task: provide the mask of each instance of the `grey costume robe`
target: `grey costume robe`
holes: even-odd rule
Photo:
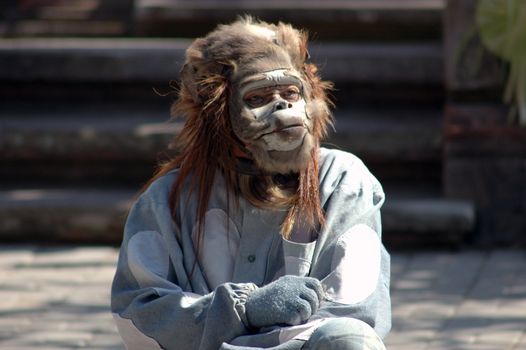
[[[185,201],[186,193],[181,197],[179,206],[180,228],[175,225],[170,214],[168,199],[172,183],[178,174],[177,169],[155,181],[135,202],[128,217],[112,290],[111,308],[119,331],[128,348],[157,348],[189,350],[209,350],[272,346],[294,339],[306,340],[315,328],[327,320],[336,317],[349,317],[361,320],[370,325],[382,339],[390,331],[391,315],[389,290],[390,268],[389,256],[381,242],[380,210],[385,198],[381,185],[358,158],[349,153],[321,148],[320,153],[320,199],[326,214],[326,223],[312,243],[301,229],[296,227],[289,241],[285,240],[278,231],[286,212],[257,209],[241,198],[238,207],[227,201],[223,179],[217,175],[205,218],[204,235],[196,265],[196,200]],[[326,295],[317,312],[305,324],[297,326],[279,326],[256,330],[247,325],[244,304],[251,291],[286,274],[316,277],[322,282]]]

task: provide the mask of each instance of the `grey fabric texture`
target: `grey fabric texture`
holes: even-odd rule
[[[292,339],[281,344],[275,346],[269,347],[253,347],[235,346],[227,344],[223,344],[223,346],[218,350],[264,350],[262,349],[269,350],[301,350],[305,342],[301,340]]]
[[[333,319],[325,323],[314,331],[310,338],[301,349],[304,350],[386,350],[383,342],[370,326],[362,321],[355,319],[342,317]]]
[[[178,206],[178,217],[182,219],[179,226],[173,222],[169,205],[170,188],[179,174],[177,169],[154,182],[135,202],[128,216],[112,288],[111,303],[112,312],[132,322],[138,331],[156,342],[164,349],[209,350],[250,347],[257,348],[298,345],[296,341],[286,345],[291,338],[285,336],[289,326],[278,326],[279,333],[267,332],[265,328],[256,331],[248,322],[245,302],[255,293],[262,291],[285,274],[283,239],[279,233],[279,227],[286,213],[255,208],[241,197],[237,205],[227,198],[223,178],[217,174],[208,208],[225,212],[240,234],[239,246],[236,251],[231,280],[216,286],[211,286],[197,259],[192,234],[196,225],[196,194],[183,193]],[[381,238],[380,210],[385,198],[381,185],[358,158],[349,153],[321,148],[320,153],[320,200],[326,215],[326,222],[317,234],[307,276],[322,281],[334,268],[334,252],[339,238],[355,225],[366,224]],[[338,303],[324,299],[307,321],[342,317],[358,319],[366,323],[382,338],[389,332],[391,321],[389,286],[389,253],[381,246],[381,270],[376,287],[364,300],[353,304]],[[358,285],[360,279],[348,282]],[[121,332],[124,340],[127,335]]]
[[[301,277],[289,275],[280,277],[279,279],[251,293],[246,302],[245,307],[249,324],[253,327],[258,328],[282,324],[291,325],[297,325],[305,322],[316,312],[323,297],[323,289],[319,280],[309,277]]]

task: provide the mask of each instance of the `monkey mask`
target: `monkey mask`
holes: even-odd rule
[[[316,66],[308,62],[307,35],[286,24],[270,24],[247,17],[228,25],[222,25],[204,37],[196,39],[187,49],[185,62],[181,72],[181,82],[178,99],[172,107],[172,114],[187,117],[184,126],[176,139],[180,153],[160,170],[159,176],[174,168],[179,168],[179,176],[173,186],[170,197],[172,211],[176,213],[177,199],[189,183],[189,191],[197,194],[198,222],[203,222],[214,183],[216,172],[220,171],[225,182],[227,196],[232,193],[235,198],[243,197],[256,207],[287,212],[279,230],[287,238],[295,227],[302,225],[315,231],[325,221],[319,198],[318,157],[320,140],[325,136],[332,120],[326,93],[333,85],[318,78]]]
[[[325,92],[329,85],[317,78],[315,66],[305,62],[308,57],[306,34],[284,24],[273,25],[246,18],[229,25],[223,25],[205,37],[196,40],[187,51],[186,62],[182,72],[183,87],[192,97],[195,103],[205,108],[214,105],[221,110],[231,137],[227,147],[238,159],[249,160],[262,174],[278,174],[299,173],[307,167],[312,158],[312,150],[318,147],[320,138],[324,136],[330,117]]]
[[[267,172],[275,172],[279,173],[298,172],[306,166],[311,156],[311,150],[315,144],[312,133],[313,123],[307,111],[307,102],[305,98],[304,84],[297,72],[290,68],[279,68],[262,72],[240,78],[236,96],[232,96],[230,116],[234,132],[253,158],[258,167]]]

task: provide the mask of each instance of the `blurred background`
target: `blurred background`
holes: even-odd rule
[[[382,210],[384,243],[391,252],[393,330],[386,341],[387,349],[526,350],[526,128],[526,0],[35,0],[0,0],[0,349],[123,349],[109,310],[110,290],[127,210],[138,190],[154,172],[157,164],[177,151],[170,146],[183,121],[170,122],[170,106],[174,98],[185,49],[194,38],[206,34],[218,24],[230,22],[247,13],[269,22],[283,21],[308,30],[311,37],[310,53],[325,79],[333,81],[336,125],[325,145],[353,152],[363,159],[386,188],[387,200]]]
[[[481,40],[477,1],[415,0],[304,0],[300,2],[288,0],[2,0],[0,14],[0,242],[94,243],[119,245],[127,207],[140,186],[151,176],[157,163],[173,154],[170,142],[181,126],[181,119],[169,124],[170,109],[185,49],[193,38],[204,35],[218,24],[233,21],[238,15],[249,14],[269,22],[284,21],[311,32],[311,58],[319,64],[323,78],[335,82],[336,127],[326,145],[358,154],[383,183],[388,197],[383,213],[385,242],[388,248],[525,246],[526,240],[526,133],[520,122],[510,117],[510,106],[502,100],[511,65]]]

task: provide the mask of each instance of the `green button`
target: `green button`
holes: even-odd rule
[[[253,263],[256,259],[255,255],[249,255],[248,257],[248,261],[251,263]]]

